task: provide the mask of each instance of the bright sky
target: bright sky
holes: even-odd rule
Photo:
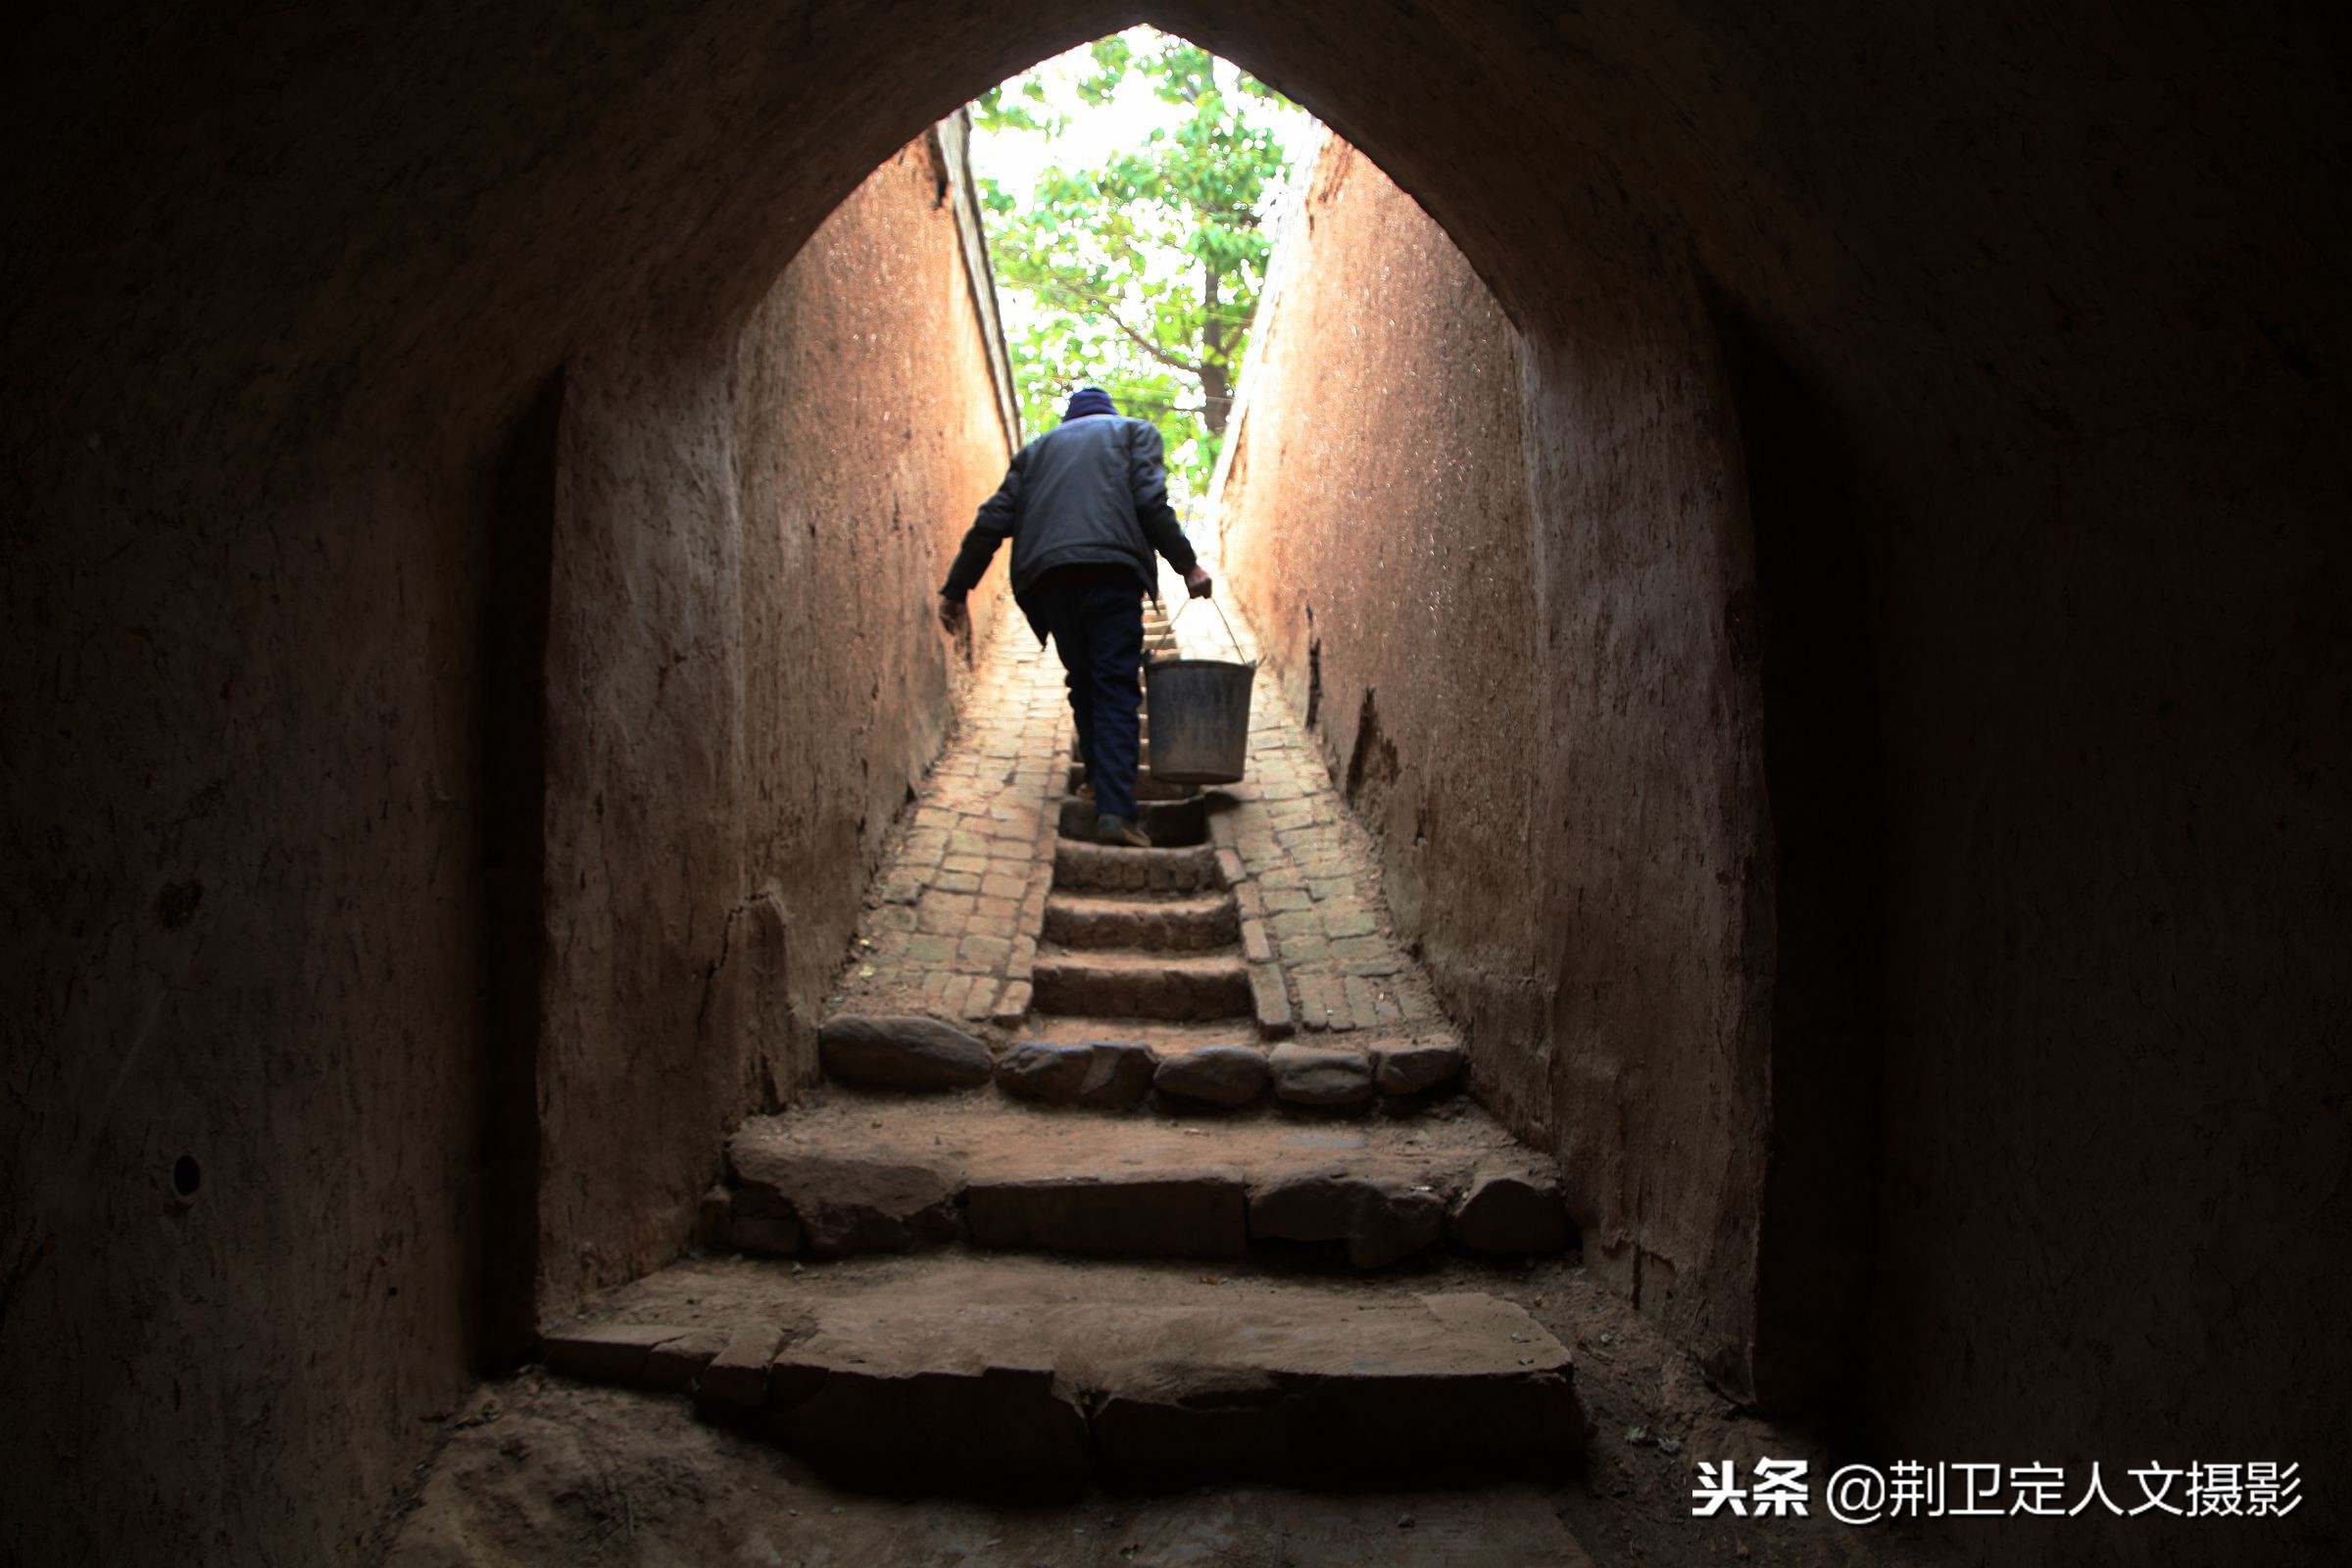
[[[1048,103],[1029,106],[1043,118],[1067,113],[1069,128],[1057,138],[1030,130],[974,130],[970,152],[975,175],[993,179],[1024,208],[1029,204],[1040,176],[1052,166],[1081,171],[1101,167],[1117,151],[1144,146],[1153,129],[1174,130],[1190,114],[1189,106],[1161,102],[1140,71],[1121,83],[1110,103],[1091,106],[1078,99],[1076,85],[1097,70],[1088,46],[1081,46],[1022,74],[1043,77]],[[1307,178],[1321,126],[1308,113],[1282,99],[1251,102],[1250,119],[1271,128],[1285,155],[1292,179]],[[1018,341],[1047,315],[1034,296],[1023,289],[1003,289],[998,299],[1008,338]],[[1221,90],[1234,92],[1239,72],[1232,64],[1216,57],[1212,68]],[[1170,481],[1181,511],[1189,514],[1196,499],[1188,494],[1189,481],[1172,472]],[[1190,463],[1198,457],[1191,441],[1174,444],[1170,458]],[[1278,212],[1287,192],[1280,186],[1266,192],[1264,213]],[[1140,47],[1160,34],[1141,25],[1125,34]],[[1184,265],[1180,258],[1170,257],[1169,267]]]
[[[1095,69],[1086,45],[1034,67],[1046,79],[1053,104],[1074,106],[1070,129],[1058,140],[1034,132],[976,133],[971,151],[976,173],[993,177],[1025,206],[1042,172],[1055,163],[1074,169],[1098,168],[1116,149],[1141,145],[1154,128],[1173,128],[1186,116],[1185,106],[1161,103],[1139,74],[1123,82],[1112,103],[1098,107],[1076,103],[1075,84]],[[1320,126],[1305,111],[1271,100],[1252,109],[1273,124],[1297,178],[1303,175],[1305,155],[1312,150]],[[1219,57],[1214,68],[1220,88],[1231,91],[1239,70]],[[1152,28],[1138,26],[1127,35],[1139,43],[1154,34]],[[1271,193],[1268,211],[1280,206],[1281,192]]]

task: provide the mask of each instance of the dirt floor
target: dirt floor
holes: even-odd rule
[[[1820,1477],[1826,1449],[1804,1434],[1740,1415],[1708,1387],[1692,1365],[1573,1262],[1487,1266],[1450,1259],[1443,1268],[1446,1288],[1478,1289],[1519,1302],[1576,1350],[1578,1387],[1594,1423],[1585,1474],[1560,1486],[1514,1485],[1468,1492],[1307,1493],[1242,1484],[1152,1497],[1099,1494],[1056,1506],[1002,1507],[980,1499],[899,1498],[843,1491],[762,1439],[698,1419],[688,1399],[576,1385],[536,1370],[485,1388],[449,1422],[439,1455],[418,1473],[414,1499],[377,1544],[389,1568],[567,1568],[583,1564],[925,1565],[1203,1564],[1303,1568],[1348,1565],[1751,1563],[1767,1568],[1933,1565],[1950,1560],[1915,1537],[1809,1519],[1692,1519],[1689,1507],[1696,1458],[1804,1457]],[[1358,1285],[1371,1292],[1429,1290],[1434,1276],[1403,1269]],[[715,1260],[695,1266],[716,1296],[728,1292],[727,1270],[757,1266]],[[808,1269],[919,1270],[916,1259],[874,1258]]]

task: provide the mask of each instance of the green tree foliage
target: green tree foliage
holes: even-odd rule
[[[1034,309],[1013,313],[1012,350],[1024,422],[1033,432],[1053,427],[1069,391],[1091,382],[1109,389],[1124,412],[1153,420],[1167,441],[1173,487],[1195,496],[1204,493],[1231,408],[1232,393],[1268,260],[1267,209],[1288,172],[1288,156],[1273,123],[1276,115],[1298,113],[1274,91],[1181,39],[1140,28],[1093,44],[1090,67],[1072,87],[1042,70],[994,89],[975,107],[982,134],[1018,132],[1063,139],[1079,116],[1111,104],[1129,81],[1141,81],[1169,112],[1145,139],[1083,168],[1048,167],[1025,204],[989,177],[981,180],[989,220],[991,260],[1001,286],[1027,294]]]

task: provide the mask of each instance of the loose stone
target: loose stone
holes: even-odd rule
[[[1556,1252],[1569,1246],[1571,1231],[1561,1191],[1555,1180],[1508,1175],[1488,1175],[1475,1180],[1456,1204],[1448,1227],[1455,1242],[1468,1250],[1497,1253],[1528,1254]]]
[[[982,1042],[955,1026],[928,1017],[840,1015],[828,1021],[819,1031],[820,1058],[827,1076],[863,1086],[927,1091],[973,1088],[988,1083],[993,1070],[989,1051]]]
[[[997,1066],[997,1082],[1009,1093],[1048,1103],[1082,1105],[1093,1108],[1121,1108],[1139,1103],[1152,1087],[1156,1057],[1148,1047],[1138,1044],[1103,1042],[1065,1044],[1034,1042],[1015,1047]]]
[[[1376,1053],[1375,1080],[1383,1094],[1400,1096],[1418,1094],[1451,1081],[1463,1068],[1463,1055],[1458,1047],[1446,1044],[1412,1044],[1379,1049]]]
[[[1361,1103],[1373,1098],[1375,1090],[1371,1060],[1364,1052],[1325,1050],[1289,1043],[1274,1048],[1269,1059],[1275,1095],[1291,1102],[1318,1106],[1344,1106]]]
[[[1444,1229],[1446,1205],[1439,1194],[1395,1177],[1371,1178],[1325,1170],[1279,1180],[1252,1193],[1250,1214],[1251,1236],[1283,1240],[1346,1242],[1352,1263],[1363,1268],[1384,1267],[1435,1244]]]
[[[1265,1054],[1244,1045],[1204,1046],[1160,1060],[1153,1081],[1161,1093],[1222,1106],[1239,1106],[1252,1102],[1264,1092],[1271,1074]]]

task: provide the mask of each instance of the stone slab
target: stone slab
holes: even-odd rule
[[[770,1367],[784,1336],[773,1324],[742,1327],[728,1335],[726,1346],[696,1375],[692,1387],[696,1398],[701,1403],[758,1408],[767,1403]]]
[[[1269,1057],[1274,1095],[1290,1102],[1316,1107],[1340,1107],[1365,1103],[1376,1094],[1371,1058],[1361,1051],[1322,1049],[1289,1042],[1275,1048]]]
[[[1249,1195],[1287,1179],[1322,1173],[1427,1190],[1446,1204],[1484,1178],[1547,1181],[1548,1162],[1518,1145],[1483,1111],[1465,1104],[1446,1117],[1363,1118],[1304,1124],[1276,1115],[1082,1115],[997,1096],[915,1100],[835,1094],[782,1116],[751,1119],[729,1144],[729,1170],[755,1184],[736,1189],[739,1211],[789,1211],[817,1222],[826,1251],[926,1248],[953,1235],[958,1219],[969,1239],[984,1246],[1104,1254],[1233,1256],[1248,1246]]]
[[[1504,1474],[1555,1475],[1577,1463],[1584,1432],[1568,1349],[1518,1306],[1476,1292],[1437,1290],[1363,1297],[1343,1283],[1269,1277],[1217,1282],[1110,1262],[1074,1270],[1044,1261],[971,1258],[865,1278],[841,1270],[812,1281],[777,1274],[775,1307],[796,1311],[799,1329],[772,1360],[762,1423],[816,1466],[906,1489],[948,1484],[1063,1488],[1094,1480],[1160,1488],[1212,1474],[1352,1483],[1418,1477],[1484,1482]],[[660,1277],[631,1290],[659,1294]]]
[[[1472,1250],[1516,1255],[1552,1253],[1565,1250],[1575,1236],[1558,1182],[1549,1177],[1492,1172],[1475,1178],[1453,1206],[1447,1229],[1456,1244]]]
[[[864,1087],[929,1091],[976,1088],[989,1082],[993,1066],[986,1044],[954,1025],[919,1015],[874,1016],[844,1014],[827,1021],[818,1032],[821,1064],[827,1076]]]
[[[1464,1065],[1463,1052],[1455,1045],[1445,1043],[1413,1043],[1380,1047],[1373,1052],[1375,1082],[1381,1094],[1402,1096],[1424,1093],[1450,1083],[1460,1075]]]
[[[1446,1200],[1430,1185],[1391,1176],[1364,1176],[1337,1168],[1282,1177],[1261,1184],[1250,1194],[1250,1226],[1252,1239],[1345,1243],[1352,1264],[1361,1268],[1385,1267],[1435,1245],[1446,1231]]]
[[[735,1187],[735,1216],[731,1229],[742,1248],[747,1225],[785,1219],[797,1224],[803,1248],[818,1256],[881,1250],[909,1251],[953,1239],[960,1230],[956,1200],[963,1175],[955,1161],[912,1153],[904,1156],[878,1155],[866,1151],[814,1148],[754,1130],[739,1134],[728,1144],[727,1162]]]
[[[719,1351],[726,1348],[730,1336],[721,1330],[698,1329],[657,1345],[650,1352],[641,1372],[640,1385],[650,1389],[673,1391],[686,1389]]]
[[[1153,1081],[1160,1093],[1228,1108],[1251,1103],[1263,1094],[1271,1077],[1264,1053],[1250,1046],[1209,1044],[1159,1059]]]
[[[544,1336],[539,1347],[539,1359],[552,1370],[588,1381],[638,1383],[654,1348],[687,1332],[678,1326],[589,1323]]]
[[[1141,1102],[1152,1089],[1157,1058],[1147,1045],[1106,1041],[1062,1043],[1032,1041],[1015,1047],[997,1062],[997,1079],[1001,1088],[1018,1097],[1043,1102],[1102,1109],[1127,1108]]]

